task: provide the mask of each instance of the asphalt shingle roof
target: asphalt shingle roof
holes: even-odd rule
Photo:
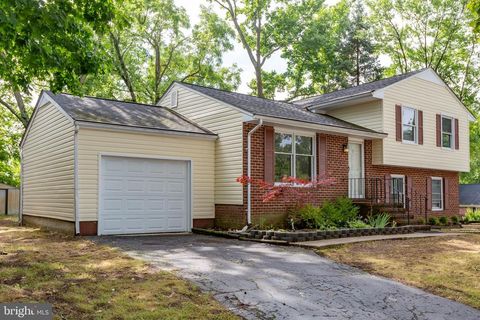
[[[184,132],[203,134],[215,134],[190,121],[176,112],[165,107],[106,99],[91,97],[80,97],[67,94],[54,94],[49,91],[45,92],[72,118],[77,121],[127,126],[132,127]]]
[[[365,93],[372,92],[383,88],[421,72],[427,69],[422,69],[380,80],[344,89],[339,90],[332,92],[303,99],[292,102],[302,108],[324,104],[339,99],[352,97],[358,95]]]
[[[462,184],[464,185],[459,185],[459,199],[460,205],[480,205],[480,184]]]
[[[348,122],[336,118],[328,115],[314,113],[309,111],[303,110],[291,103],[266,99],[239,93],[226,91],[192,84],[183,82],[178,83],[191,89],[241,109],[255,115],[299,121],[315,124],[323,125],[342,128],[377,133],[376,131]]]

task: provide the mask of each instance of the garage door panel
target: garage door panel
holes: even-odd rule
[[[128,159],[127,162],[127,172],[130,174],[134,173],[135,174],[141,173],[145,174],[146,172],[146,166],[145,161],[136,161],[136,159]]]
[[[103,205],[104,210],[110,211],[111,210],[121,210],[123,205],[123,201],[122,199],[118,199],[106,198],[104,200],[104,207]]]
[[[147,166],[148,172],[149,172],[155,177],[161,177],[165,176],[167,172],[164,162],[159,164],[154,162],[155,161],[149,161],[147,162]]]
[[[190,223],[189,198],[188,164],[184,161],[145,159],[108,157],[102,157],[101,184],[100,234],[115,234],[186,231]]]
[[[165,204],[166,200],[151,199],[147,199],[146,202],[147,216],[148,214],[148,210],[149,212],[153,212],[156,214],[154,215],[160,214],[165,212],[166,206]]]
[[[106,193],[115,192],[121,192],[123,189],[123,179],[106,177],[104,180],[104,189]]]
[[[126,191],[129,192],[141,192],[142,194],[146,191],[145,181],[144,179],[133,179],[129,178],[124,182],[126,186]]]
[[[157,180],[148,180],[147,183],[146,189],[149,194],[156,193],[164,193],[166,189],[166,183],[165,181]]]
[[[117,172],[123,172],[124,170],[125,164],[125,160],[120,158],[116,158],[110,157],[108,158],[104,158],[104,169],[106,174],[111,174]]]
[[[168,188],[168,192],[169,194],[176,193],[180,193],[184,194],[185,192],[186,186],[184,182],[185,181],[170,181],[167,186]]]
[[[183,226],[183,220],[179,218],[169,218],[168,221],[168,231],[173,230],[184,227]]]

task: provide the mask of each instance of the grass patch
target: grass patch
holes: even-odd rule
[[[344,263],[358,267],[368,272],[391,278],[407,284],[418,287],[433,293],[480,309],[480,234],[467,234],[460,236],[429,238],[420,238],[401,240],[388,240],[356,243],[337,247],[321,249],[316,252],[338,262]]]
[[[111,247],[98,245],[89,240],[41,231],[33,228],[19,227],[16,223],[16,217],[1,216],[0,221],[0,302],[47,302],[53,304],[55,319],[238,319],[209,295],[201,292],[196,286],[169,273],[156,270],[144,262],[134,259]]]

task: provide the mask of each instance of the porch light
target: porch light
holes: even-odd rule
[[[343,144],[343,151],[344,153],[348,153],[349,152],[348,145],[349,144]]]

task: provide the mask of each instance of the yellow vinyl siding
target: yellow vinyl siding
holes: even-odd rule
[[[174,110],[207,129],[219,135],[215,147],[215,203],[220,204],[243,204],[243,198],[242,186],[236,182],[236,178],[242,175],[243,169],[242,153],[243,137],[243,115],[240,111],[204,96],[194,91],[184,88],[179,85],[175,85],[174,90],[178,90],[178,103]],[[159,104],[169,107],[170,101],[170,97],[168,94]]]
[[[118,154],[123,156],[140,157],[154,157],[187,158],[192,160],[192,188],[193,192],[192,199],[192,218],[214,218],[214,141],[182,136],[173,136],[154,134],[144,134],[136,132],[125,132],[86,128],[80,128],[78,135],[78,169],[79,221],[96,221],[98,209],[98,194],[99,162],[100,153]]]
[[[28,215],[52,218],[69,221],[75,221],[74,206],[74,124],[55,106],[49,103],[39,107],[33,120],[22,150],[23,182],[23,214]]]
[[[383,103],[384,129],[388,136],[383,142],[383,162],[379,159],[375,164],[393,165],[436,169],[456,171],[469,171],[469,127],[468,112],[443,85],[415,77],[411,77],[390,87],[385,90]],[[396,141],[395,126],[395,104],[406,105],[423,111],[423,145],[413,145]],[[459,119],[459,150],[444,149],[436,146],[436,114],[443,114]]]
[[[349,106],[341,108],[328,111],[327,113],[332,116],[376,131],[381,132],[383,131],[382,112],[382,100],[377,101],[369,102],[357,105]]]

